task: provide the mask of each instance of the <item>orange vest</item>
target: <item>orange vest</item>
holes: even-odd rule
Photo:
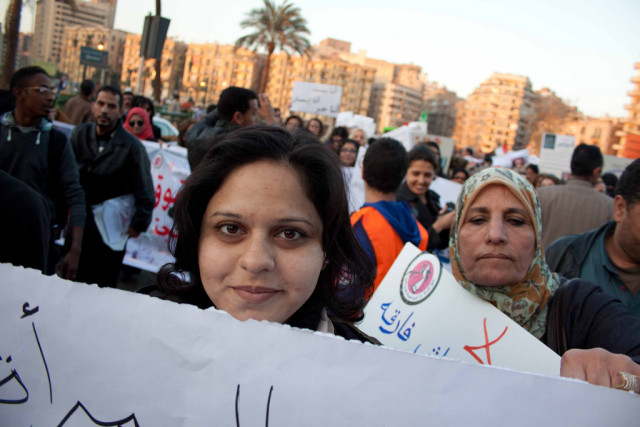
[[[375,260],[377,269],[376,274],[373,293],[377,288],[406,243],[401,238],[381,213],[371,206],[366,206],[351,214],[351,222],[355,229],[358,236],[358,228],[361,226],[364,230],[375,254]],[[428,233],[424,227],[414,219],[420,231],[421,241],[418,247],[422,251],[426,251],[428,240]],[[366,295],[368,300],[372,295]]]

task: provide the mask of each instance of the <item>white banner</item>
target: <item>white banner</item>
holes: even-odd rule
[[[293,84],[292,95],[290,107],[290,111],[310,113],[320,115],[332,117],[336,117],[340,110],[342,90],[341,86],[323,84],[308,82],[295,81]]]
[[[264,322],[240,322],[225,314],[117,290],[75,283],[5,264],[0,266],[0,338],[0,426],[86,426],[91,425],[146,426],[288,426],[505,425],[517,420],[518,426],[563,425],[637,425],[638,395],[590,385],[583,382],[515,372],[402,352]]]
[[[156,143],[144,141],[151,164],[151,171],[155,195],[155,204],[151,223],[147,231],[134,240],[129,238],[123,263],[128,265],[155,273],[166,263],[175,261],[168,249],[167,244],[173,223],[173,219],[168,214],[175,201],[177,194],[183,183],[190,174],[190,169],[187,159],[187,151],[185,147],[161,145]]]
[[[521,371],[554,375],[560,375],[560,357],[525,330],[489,303],[471,294],[459,285],[453,276],[442,267],[438,258],[407,243],[364,310],[365,318],[358,327],[368,334],[377,338],[384,344],[394,348],[485,365],[505,367]]]

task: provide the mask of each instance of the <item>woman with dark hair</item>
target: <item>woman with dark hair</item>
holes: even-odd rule
[[[296,115],[291,115],[285,120],[284,125],[285,129],[291,132],[293,132],[299,129],[302,129],[303,125],[303,121],[302,118]]]
[[[449,237],[449,228],[453,220],[453,212],[444,212],[439,203],[439,195],[429,189],[431,183],[436,176],[438,165],[431,149],[424,145],[417,145],[408,153],[409,159],[409,167],[404,181],[398,190],[396,196],[398,201],[406,201],[410,206],[414,215],[421,224],[429,232],[428,250],[441,249],[448,247]]]
[[[319,138],[323,136],[325,129],[324,124],[317,118],[312,118],[307,122],[306,126],[306,130],[307,130],[315,136]]]
[[[453,171],[451,178],[451,180],[460,184],[464,184],[465,181],[469,178],[469,174],[467,170],[463,168],[458,168]]]
[[[335,153],[339,154],[340,148],[342,144],[348,137],[348,133],[347,128],[342,126],[338,126],[333,129],[329,138],[327,144]]]
[[[264,126],[244,128],[230,134],[211,149],[199,166],[185,182],[175,203],[174,229],[169,242],[176,263],[165,265],[158,274],[159,287],[172,298],[204,308],[214,306],[241,320],[252,319],[273,321],[297,327],[330,332],[347,338],[372,341],[348,323],[361,319],[365,293],[370,292],[374,269],[355,237],[350,224],[344,183],[337,157],[321,145],[305,140],[313,137],[300,134],[294,135],[282,129]],[[190,284],[181,280],[182,273],[189,273]]]

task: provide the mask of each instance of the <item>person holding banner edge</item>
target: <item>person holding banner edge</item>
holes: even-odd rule
[[[350,325],[361,318],[366,294],[372,285],[374,268],[355,238],[350,224],[345,190],[338,158],[307,133],[292,133],[275,127],[261,126],[237,130],[215,145],[184,184],[175,203],[174,230],[170,239],[170,248],[176,263],[164,265],[158,275],[158,296],[180,302],[224,310],[237,319],[266,320],[330,333],[365,342],[377,342]],[[190,283],[180,279],[181,273],[189,273]],[[347,285],[349,296],[337,296]]]
[[[567,280],[549,270],[541,243],[541,220],[540,205],[533,187],[521,176],[512,170],[501,168],[488,168],[474,175],[465,182],[457,202],[450,246],[450,255],[454,277],[470,292],[490,302],[561,356],[561,375],[585,380],[593,384],[620,388],[638,382],[637,377],[640,373],[640,320],[626,309],[621,302],[605,293],[599,286],[581,279]]]

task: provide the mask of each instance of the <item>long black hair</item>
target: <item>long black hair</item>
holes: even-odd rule
[[[287,322],[293,326],[315,329],[323,308],[336,317],[344,321],[353,322],[361,319],[366,294],[370,293],[375,273],[373,265],[356,239],[351,226],[345,188],[339,163],[336,156],[309,136],[299,133],[292,134],[283,129],[266,126],[251,126],[233,132],[210,149],[205,158],[185,182],[175,202],[173,231],[169,243],[169,249],[175,257],[175,263],[164,265],[157,276],[160,289],[172,295],[180,295],[180,300],[203,308],[213,306],[202,285],[198,260],[198,242],[200,237],[202,217],[210,200],[233,171],[242,166],[264,160],[269,160],[289,165],[298,173],[307,196],[317,210],[323,225],[322,243],[328,262],[321,272],[315,289],[310,298]],[[190,284],[183,280],[183,271],[190,275]]]

